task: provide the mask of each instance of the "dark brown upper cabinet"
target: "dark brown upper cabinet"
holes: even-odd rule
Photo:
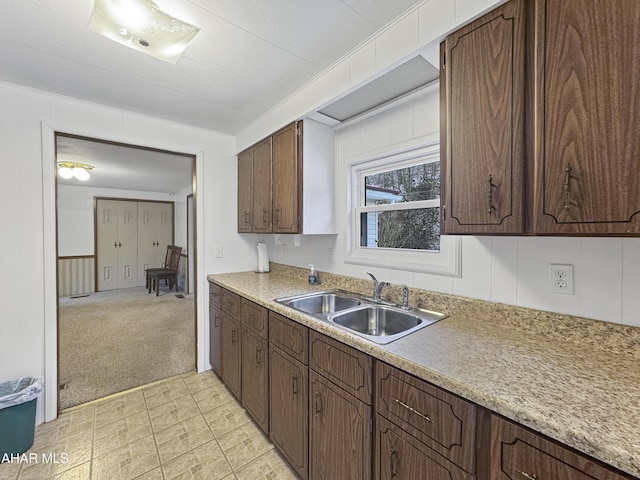
[[[520,233],[524,231],[524,173],[525,145],[524,125],[525,115],[525,85],[526,39],[525,0],[513,0],[446,38],[441,49],[442,145],[444,169],[443,233]]]
[[[535,135],[536,161],[535,220],[533,228],[535,233],[606,234],[640,234],[640,143],[638,135],[640,130],[640,3],[636,0],[618,0],[611,2],[595,2],[591,0],[547,1],[536,2],[535,82],[537,99]]]
[[[640,16],[640,1],[595,2],[590,0],[512,0],[447,37],[441,47],[441,143],[443,171],[443,233],[570,235],[640,235],[640,184],[638,177],[640,114],[640,37],[637,20]]]
[[[332,128],[309,119],[304,119],[290,124],[238,154],[238,233],[335,234],[335,136]]]

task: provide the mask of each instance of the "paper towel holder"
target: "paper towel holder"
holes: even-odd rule
[[[257,249],[258,259],[256,273],[270,273],[270,265],[268,255],[267,245],[264,241],[260,241],[257,245]]]

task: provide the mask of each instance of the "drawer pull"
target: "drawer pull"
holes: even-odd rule
[[[412,413],[413,413],[426,420],[431,423],[435,422],[426,415],[419,412],[413,408],[397,399],[398,398],[392,398],[392,400],[408,410]]]
[[[397,475],[398,458],[398,453],[396,450],[392,449],[390,451],[390,463],[391,477],[393,477]]]
[[[523,477],[529,480],[538,480],[538,477],[534,474],[530,475],[527,473],[516,469],[516,472],[520,473]]]
[[[314,399],[314,408],[316,415],[320,413],[322,410],[322,404],[320,392],[316,391],[315,390]]]

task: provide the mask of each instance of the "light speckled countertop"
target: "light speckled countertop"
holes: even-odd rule
[[[544,434],[630,474],[640,477],[640,329],[533,310],[423,291],[412,291],[410,303],[450,314],[447,318],[387,345],[377,345],[329,324],[275,302],[275,298],[334,288],[370,294],[370,281],[321,273],[322,285],[311,287],[306,284],[306,271],[273,263],[271,273],[261,274],[250,272],[208,275],[208,279],[255,302],[356,348],[425,380]],[[395,301],[399,300],[399,288],[393,287],[386,293]]]

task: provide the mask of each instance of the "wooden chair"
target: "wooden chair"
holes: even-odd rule
[[[149,268],[145,270],[146,284],[146,288],[148,289],[150,285],[150,277],[147,273],[158,270],[165,270],[170,265],[173,253],[176,247],[172,245],[167,245],[166,255],[165,256],[165,260],[161,267],[155,267]]]
[[[168,257],[168,261],[163,268],[154,268],[146,270],[146,282],[149,294],[154,289],[157,297],[159,294],[160,283],[163,278],[170,290],[171,290],[175,284],[176,292],[178,291],[177,278],[177,272],[182,249],[182,247],[172,246],[168,246],[167,257]]]

